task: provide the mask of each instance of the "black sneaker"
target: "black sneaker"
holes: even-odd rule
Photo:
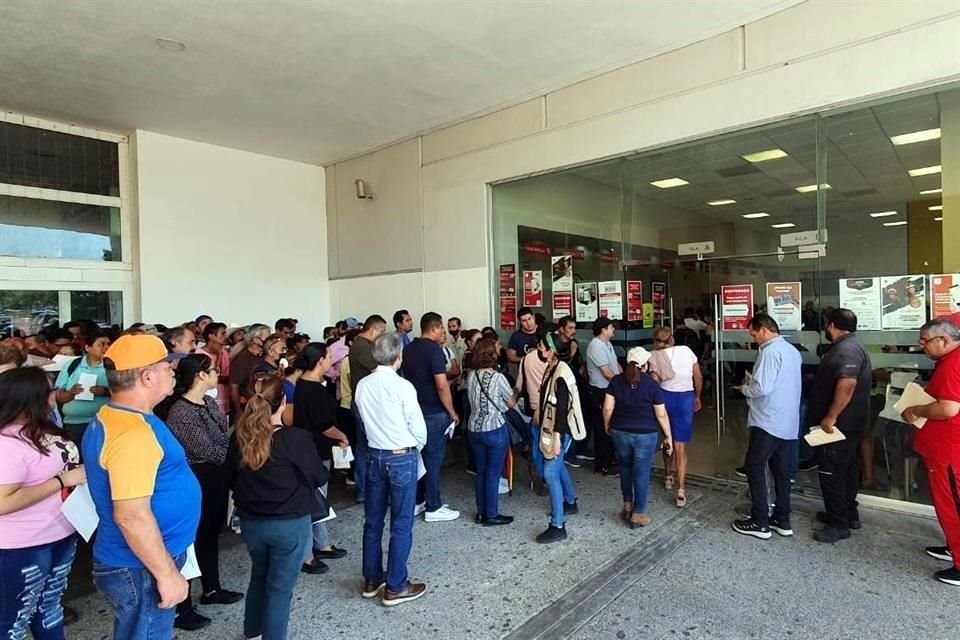
[[[498,515],[492,518],[488,517],[483,523],[483,526],[496,526],[507,525],[511,524],[514,520],[513,516]]]
[[[304,563],[301,568],[301,572],[314,575],[318,575],[326,573],[329,571],[329,567],[325,563],[318,559],[314,559],[312,562]]]
[[[934,573],[936,579],[941,582],[955,586],[960,586],[960,569],[951,566],[950,568]]]
[[[925,548],[925,552],[930,556],[937,559],[949,562],[953,562],[953,557],[949,548],[945,546],[930,546]]]
[[[578,461],[574,458],[565,458],[564,463],[568,466],[572,468],[581,468],[583,465]]]
[[[823,543],[832,544],[840,540],[847,539],[851,537],[850,529],[838,529],[832,526],[828,526],[819,531],[815,531],[813,535],[814,540]]]
[[[579,508],[576,500],[572,503],[567,503],[565,500],[563,506],[565,515],[573,515],[579,513]]]
[[[244,594],[240,592],[231,591],[223,589],[219,589],[210,593],[201,595],[200,603],[204,605],[209,605],[213,604],[226,605],[233,604],[243,599]]]
[[[780,520],[771,518],[769,521],[769,528],[782,537],[788,537],[793,536],[794,533],[788,519]]]
[[[345,557],[347,555],[347,551],[339,548],[333,545],[332,544],[330,550],[324,550],[314,549],[313,554],[314,558],[327,560],[328,559],[337,559]]]
[[[747,476],[745,465],[734,469],[734,473],[739,477],[746,478]]]
[[[186,631],[193,631],[201,629],[207,626],[211,623],[211,619],[202,615],[192,608],[190,610],[175,617],[174,624],[175,628]]]
[[[830,521],[829,517],[827,513],[819,510],[816,514],[816,520],[820,523],[829,525]],[[858,519],[853,519],[848,522],[849,529],[854,530],[858,530],[862,528],[862,522]]]
[[[741,520],[735,520],[732,524],[732,528],[738,533],[755,537],[761,539],[769,539],[772,535],[769,527],[760,525],[751,519],[745,519]]]
[[[579,460],[584,461],[593,462],[595,458],[591,455],[587,454],[575,454],[575,458]]]
[[[799,462],[798,469],[799,471],[806,472],[816,470],[820,467],[815,460],[805,460]]]
[[[567,536],[565,525],[558,528],[550,524],[547,529],[536,537],[536,542],[542,544],[547,544],[564,540]]]
[[[485,524],[486,520],[486,516],[479,513],[478,512],[475,516],[475,523],[479,525]]]

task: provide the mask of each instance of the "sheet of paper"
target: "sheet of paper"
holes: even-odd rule
[[[936,399],[931,396],[918,384],[914,382],[910,382],[904,389],[903,394],[893,407],[899,415],[906,409],[913,406],[926,405],[936,402]],[[926,418],[918,417],[912,424],[918,429],[923,428],[927,420]]]
[[[57,354],[53,358],[53,362],[42,367],[45,371],[52,372],[58,372],[68,365],[71,362],[81,356],[69,356]]]
[[[451,422],[447,429],[445,430],[444,435],[449,439],[453,439],[454,431],[456,426],[456,422]]]
[[[891,372],[890,378],[891,376],[890,384],[896,388],[901,389],[906,387],[909,383],[914,381],[919,374],[915,372]]]
[[[326,522],[335,519],[337,516],[332,506],[330,506],[328,516],[322,519],[317,521],[318,522]]]
[[[426,471],[422,456],[422,453],[418,455],[418,459],[417,478],[418,480],[422,478],[426,473]]]
[[[180,572],[184,577],[185,579],[190,580],[201,576],[201,571],[197,559],[194,544],[191,544],[186,551],[186,560]]]
[[[805,441],[812,447],[820,446],[844,440],[847,438],[836,426],[831,434],[824,431],[818,426],[811,428],[809,433],[804,436]]]
[[[75,488],[63,503],[61,510],[63,514],[85,541],[89,542],[100,522],[87,484],[79,484]]]
[[[355,459],[350,446],[344,449],[339,446],[333,446],[332,449],[333,467],[337,469],[348,469],[350,466],[350,462]]]
[[[94,400],[94,396],[91,390],[93,387],[97,385],[97,374],[82,373],[79,377],[77,384],[83,387],[83,391],[74,398],[80,400],[90,401]]]

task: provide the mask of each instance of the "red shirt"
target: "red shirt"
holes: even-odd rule
[[[928,462],[936,464],[960,464],[960,414],[944,421],[928,419],[924,427],[916,432],[914,440],[914,450]],[[937,362],[934,374],[926,389],[927,393],[938,400],[960,402],[960,348],[957,348]]]

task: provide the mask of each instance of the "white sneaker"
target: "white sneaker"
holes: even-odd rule
[[[414,515],[415,518],[426,511],[426,508],[425,503],[420,503],[415,506]]]
[[[499,485],[498,494],[501,495],[508,494],[510,491],[509,481],[505,478],[500,478]]]
[[[442,522],[455,520],[460,517],[460,511],[452,510],[445,505],[434,511],[425,513],[425,522]]]

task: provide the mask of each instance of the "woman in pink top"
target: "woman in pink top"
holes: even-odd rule
[[[0,466],[0,585],[0,638],[25,638],[28,627],[35,640],[64,640],[62,597],[76,550],[75,530],[60,512],[65,490],[86,481],[84,469],[80,464],[77,447],[50,419],[51,412],[56,408],[54,392],[45,373],[41,369],[32,367],[11,370],[0,374]]]

